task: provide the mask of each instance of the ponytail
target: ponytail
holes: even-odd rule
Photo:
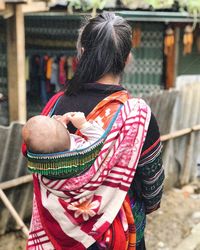
[[[80,58],[75,72],[73,78],[69,81],[68,86],[66,90],[67,95],[73,94],[80,90],[84,87],[84,83],[88,83],[97,81],[106,74],[110,73],[116,76],[121,74],[125,66],[125,62],[129,53],[131,49],[131,29],[127,22],[121,17],[115,15],[115,14],[107,12],[99,15],[94,18],[89,20],[88,24],[85,25],[80,32],[77,46],[78,48],[78,54]]]

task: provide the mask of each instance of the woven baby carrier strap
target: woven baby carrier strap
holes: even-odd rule
[[[65,151],[61,152],[51,153],[46,153],[40,154],[27,151],[27,156],[28,162],[27,166],[29,171],[33,173],[38,173],[49,177],[58,179],[74,177],[83,173],[93,164],[99,153],[107,136],[112,126],[118,115],[122,106],[121,104],[118,110],[111,121],[108,127],[103,134],[100,139],[88,147],[70,151],[70,150]]]

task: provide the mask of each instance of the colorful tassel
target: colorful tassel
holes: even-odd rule
[[[183,55],[190,54],[192,50],[193,40],[193,29],[191,25],[187,25],[185,28],[183,38],[183,43],[184,47],[183,54],[185,54]]]
[[[172,54],[173,52],[174,45],[175,41],[174,34],[174,30],[170,27],[168,27],[165,32],[164,45],[164,54],[168,56]]]

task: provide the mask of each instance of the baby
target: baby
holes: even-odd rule
[[[24,126],[22,130],[22,135],[25,145],[26,143],[27,150],[33,153],[49,153],[62,152],[68,150],[73,150],[88,147],[100,138],[104,134],[104,129],[98,125],[95,121],[88,122],[85,117],[84,113],[80,112],[71,112],[65,114],[61,116],[54,116],[51,118],[47,116],[40,115],[30,118]],[[70,133],[67,129],[67,122],[71,122],[81,133],[85,138]]]

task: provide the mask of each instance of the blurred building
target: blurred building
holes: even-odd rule
[[[24,64],[20,64],[20,59],[16,60],[13,51],[13,44],[9,45],[8,39],[12,40],[11,32],[8,24],[14,15],[10,9],[6,11],[1,12],[0,25],[0,91],[8,100],[1,103],[0,114],[1,112],[0,124],[8,124],[10,119],[10,121],[18,119],[22,121],[26,119],[26,107],[28,117],[40,112],[47,100],[57,91],[64,87],[64,83],[71,78],[76,67],[76,42],[79,28],[85,14],[81,13],[69,15],[66,11],[67,7],[64,1],[55,1],[47,4],[44,2],[31,2],[31,4],[15,1],[5,5],[6,6],[19,4],[22,8],[22,12],[24,15],[24,27],[18,36],[19,44],[15,51],[19,57],[24,54]],[[112,1],[107,4],[106,8],[113,11],[127,19],[133,28],[133,62],[127,66],[121,83],[134,95],[146,94],[174,87],[178,76],[187,75],[200,75],[200,29],[198,25],[193,29],[194,23],[194,17],[186,12],[179,12],[175,7],[170,5],[172,1],[166,1],[166,5],[164,10],[152,11],[149,5],[144,4],[143,1],[131,1]],[[22,52],[17,52],[23,39],[25,38],[24,42],[25,50]],[[16,77],[11,77],[16,66],[18,67],[18,73],[19,79]],[[47,12],[37,12],[41,10],[50,10]],[[8,106],[9,110],[10,116],[8,116]],[[196,22],[200,21],[197,17]],[[23,75],[23,81],[20,80]]]

